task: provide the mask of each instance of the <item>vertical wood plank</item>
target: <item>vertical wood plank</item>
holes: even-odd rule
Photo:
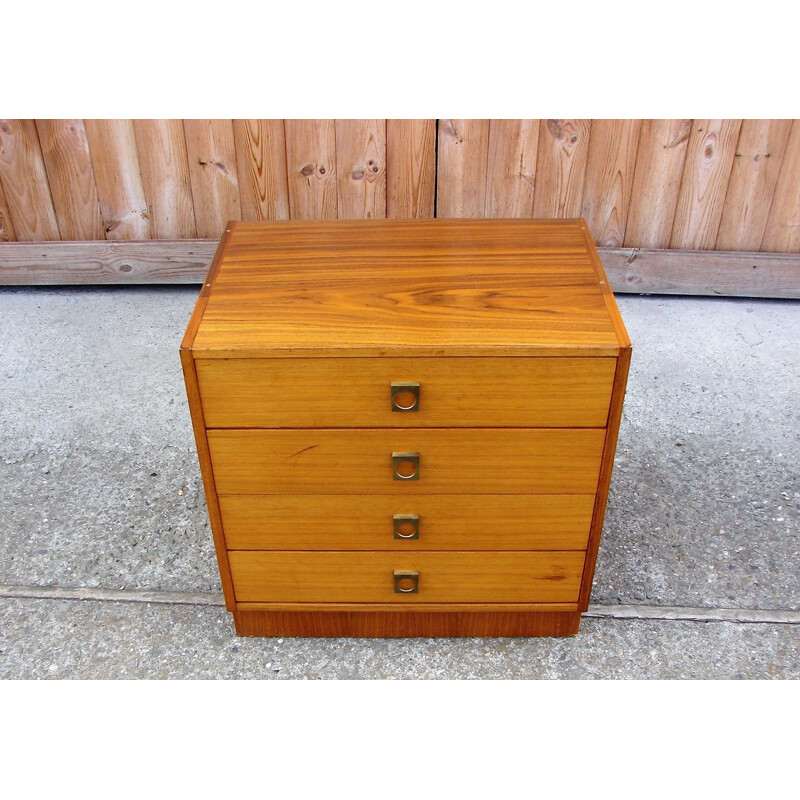
[[[283,119],[238,119],[233,121],[237,158],[242,218],[247,220],[289,219],[289,210],[284,123]]]
[[[291,219],[335,219],[338,215],[335,133],[334,120],[285,120],[288,182]]]
[[[228,221],[241,219],[241,211],[232,120],[212,119],[185,119],[184,126],[197,234],[200,238],[220,238]]]
[[[692,121],[687,119],[667,120],[650,120],[642,120],[630,205],[624,239],[625,246],[656,249],[661,249],[669,246]]]
[[[88,141],[106,238],[110,240],[138,240],[150,238],[150,218],[143,187],[133,125],[131,120],[99,120],[85,119],[84,123]]]
[[[40,141],[54,207],[62,240],[103,240],[105,236],[87,137],[83,121],[79,119],[37,120],[36,126]]]
[[[568,119],[548,119],[540,122],[533,215],[538,218],[572,218],[581,216],[585,173],[590,136],[590,120]]]
[[[633,182],[641,120],[593,120],[589,145],[583,192],[582,213],[598,246],[619,247],[623,245]]]
[[[436,212],[438,217],[448,218],[459,217],[484,217],[490,120],[476,119],[442,119],[439,124],[438,139],[438,167]]]
[[[339,218],[386,218],[386,120],[336,120],[335,125],[335,144]]]
[[[48,185],[47,177],[36,128],[33,120],[12,120],[2,119],[0,123],[0,180],[3,186],[9,218],[17,239],[21,241],[52,241],[60,238],[57,220]]]
[[[183,124],[181,120],[171,119],[134,120],[134,130],[139,156],[144,192],[150,210],[151,236],[155,239],[173,239],[192,238],[196,236],[196,229]]]
[[[432,119],[387,120],[387,216],[391,218],[429,218],[434,216],[434,207],[436,180],[436,121]]]
[[[532,217],[533,213],[535,179],[539,129],[539,120],[491,120],[489,132],[485,216],[492,218]]]
[[[783,160],[760,249],[769,252],[800,252],[800,120],[793,120]]]
[[[724,202],[723,211],[715,249],[753,251],[760,249],[792,124],[792,120],[744,120],[742,126]]]
[[[741,126],[741,120],[694,120],[688,146],[687,153],[669,246],[676,249],[714,249],[724,205],[724,199],[732,167]]]
[[[4,191],[0,180],[0,242],[16,241],[15,233],[11,222],[10,215]]]

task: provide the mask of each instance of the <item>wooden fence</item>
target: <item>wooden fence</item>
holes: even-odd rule
[[[0,283],[80,281],[77,263],[81,253],[95,265],[84,274],[85,281],[200,280],[209,244],[196,240],[217,239],[228,219],[427,217],[585,217],[619,290],[799,296],[800,281],[800,120],[533,120],[0,120],[0,241],[38,244],[0,245]],[[94,242],[85,249],[44,247],[43,242]]]

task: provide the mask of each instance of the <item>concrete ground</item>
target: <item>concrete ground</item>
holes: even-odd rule
[[[577,637],[566,639],[473,639],[407,640],[238,639],[220,600],[218,577],[178,357],[178,347],[197,295],[198,287],[4,288],[0,297],[0,678],[800,678],[800,306],[798,302],[625,296],[617,298],[635,347],[609,505],[590,610]]]

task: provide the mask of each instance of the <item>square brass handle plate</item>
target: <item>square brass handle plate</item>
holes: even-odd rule
[[[392,452],[392,471],[394,481],[400,481],[419,480],[420,466],[420,454],[417,452]]]
[[[390,386],[391,392],[391,412],[418,412],[420,403],[420,384],[417,382],[392,382]]]
[[[419,539],[419,515],[415,514],[393,514],[393,533],[395,539]]]
[[[414,593],[418,593],[419,581],[419,572],[408,570],[394,570],[394,589],[395,593],[402,593],[407,594]]]

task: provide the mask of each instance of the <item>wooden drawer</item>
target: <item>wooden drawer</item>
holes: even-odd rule
[[[404,552],[419,550],[586,550],[595,495],[419,495],[410,502],[399,495],[379,495],[322,495],[310,501],[307,495],[245,495],[221,496],[219,500],[227,549],[235,550],[398,550]],[[394,515],[417,515],[419,520],[394,520]]]
[[[385,430],[364,429],[342,430],[209,430],[207,436],[218,494],[399,494],[410,496],[421,494],[587,494],[596,492],[605,434],[603,429],[407,429]],[[419,452],[418,480],[394,480],[393,471],[394,452]]]
[[[388,427],[471,427],[475,426],[546,427],[602,427],[606,425],[616,363],[615,358],[510,358],[467,358],[197,359],[196,366],[206,425],[211,428]],[[390,384],[404,381],[420,383],[420,393],[416,411],[392,411]]]
[[[406,554],[386,552],[270,552],[230,551],[229,557],[235,595],[238,602],[307,602],[311,603],[372,602],[405,604],[440,602],[511,603],[573,603],[577,602],[585,556],[584,552],[421,552]],[[418,593],[399,594],[394,591],[394,570],[419,571]]]

